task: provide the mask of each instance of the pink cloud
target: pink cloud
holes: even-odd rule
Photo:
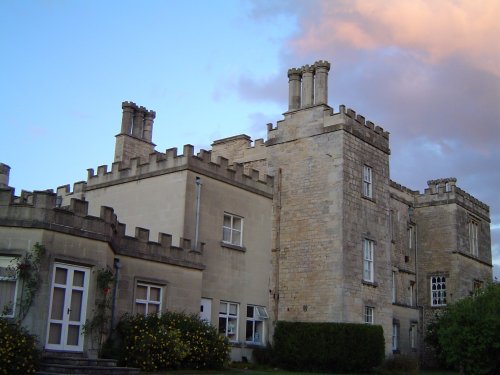
[[[302,31],[290,44],[296,53],[303,56],[327,49],[337,49],[344,46],[358,49],[395,48],[411,51],[420,59],[428,63],[436,64],[450,57],[459,56],[477,68],[493,73],[500,77],[500,21],[500,2],[496,0],[486,0],[479,2],[472,0],[448,0],[444,1],[422,0],[388,0],[382,1],[360,0],[350,1],[344,0],[336,1],[318,0],[318,11],[298,13],[298,18]]]

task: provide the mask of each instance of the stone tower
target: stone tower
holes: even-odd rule
[[[342,105],[336,114],[328,104],[327,85],[330,63],[318,60],[314,65],[289,70],[289,109],[274,129],[270,128],[266,144],[269,173],[275,176],[274,221],[273,313],[276,320],[361,323],[368,319],[384,327],[386,342],[390,343],[392,319],[390,284],[391,264],[388,233],[389,211],[389,134]]]

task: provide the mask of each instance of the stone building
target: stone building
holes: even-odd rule
[[[492,279],[489,207],[457,187],[455,178],[428,181],[429,187],[423,194],[400,185],[390,179],[389,154],[389,133],[343,105],[336,111],[328,105],[329,62],[319,61],[312,65],[289,70],[289,104],[283,120],[267,125],[267,140],[253,140],[247,135],[238,135],[214,141],[211,149],[195,154],[192,145],[184,146],[182,156],[174,149],[158,152],[152,140],[155,112],[130,102],[124,102],[121,129],[117,136],[113,165],[88,170],[88,180],[58,188],[56,193],[23,193],[17,198],[8,186],[8,166],[1,165],[0,183],[3,188],[0,203],[0,253],[4,258],[20,255],[28,246],[13,246],[9,238],[30,238],[31,231],[41,225],[40,231],[48,235],[36,237],[49,249],[46,272],[50,281],[58,263],[78,264],[92,272],[97,266],[121,264],[116,300],[119,312],[144,313],[142,303],[152,303],[161,311],[171,309],[198,312],[231,340],[233,359],[250,358],[252,348],[270,342],[276,320],[378,324],[383,326],[387,353],[403,353],[422,357],[425,326],[437,311],[447,304],[471,293]],[[31,329],[42,337],[46,336],[51,283],[47,284],[39,307],[46,312],[38,316]],[[69,232],[60,232],[51,220],[63,214],[82,218],[67,224]],[[103,236],[94,239],[81,223],[101,223]],[[159,299],[149,301],[136,297],[142,289],[158,291]],[[74,237],[77,243],[96,241],[100,244],[70,245],[71,241],[49,242],[63,235]],[[21,216],[40,209],[55,213],[38,218]],[[114,245],[113,236],[120,236],[122,247]],[[91,314],[92,297],[89,292],[87,314]],[[44,208],[37,203],[44,196]]]

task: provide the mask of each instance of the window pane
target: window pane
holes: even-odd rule
[[[156,314],[160,312],[159,307],[160,309],[160,305],[156,304],[149,304],[148,307],[148,314],[155,313],[157,313]]]
[[[229,314],[232,315],[237,315],[237,305],[235,304],[229,304]]]
[[[141,285],[137,285],[136,294],[136,299],[146,300],[147,298],[147,286]]]
[[[48,343],[50,344],[54,344],[58,345],[62,343],[61,342],[62,324],[56,323],[50,323],[49,332]]]
[[[233,233],[232,244],[236,245],[240,245],[241,243],[241,233],[236,231],[233,231]]]
[[[74,290],[72,291],[71,300],[70,315],[69,320],[72,321],[80,321],[81,310],[83,295],[83,291],[78,290]]]
[[[252,306],[247,306],[247,315],[245,316],[252,318],[254,317],[254,307]]]
[[[73,278],[73,286],[82,287],[84,286],[84,282],[85,272],[81,271],[74,271]]]
[[[77,346],[79,342],[80,332],[80,326],[78,325],[69,325],[68,327],[67,344]]]
[[[54,287],[53,292],[52,306],[51,315],[51,319],[62,320],[63,316],[64,302],[65,294],[65,290],[64,288],[60,288]]]
[[[67,274],[67,269],[63,268],[56,267],[55,279],[55,283],[64,285],[66,284]]]
[[[233,217],[233,229],[240,231],[241,231],[241,222],[242,222],[241,218]]]
[[[226,318],[222,317],[219,317],[219,334],[227,335],[226,334]]]
[[[13,311],[15,294],[16,288],[16,281],[12,280],[0,280],[0,309],[3,309],[5,305],[7,307],[5,312],[7,316],[12,315]]]
[[[146,313],[146,304],[140,303],[136,303],[136,313],[139,314],[145,315]]]
[[[221,302],[220,305],[219,312],[222,313],[226,314],[227,312],[227,303]]]
[[[231,242],[231,229],[229,228],[224,227],[223,230],[223,241],[226,242]]]
[[[224,215],[224,219],[223,226],[226,227],[231,228],[232,224],[231,226],[231,216],[227,215]]]
[[[159,302],[160,300],[161,290],[160,288],[152,287],[150,289],[150,296],[149,300]]]

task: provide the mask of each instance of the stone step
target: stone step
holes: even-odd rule
[[[79,356],[71,356],[49,355],[44,355],[42,359],[42,363],[47,364],[54,364],[76,366],[89,366],[112,367],[116,367],[117,361],[112,359],[90,359],[85,357]]]
[[[140,374],[140,370],[137,368],[120,367],[114,366],[109,367],[105,366],[80,366],[66,365],[56,364],[43,363],[40,365],[40,369],[36,374],[40,375],[55,374],[60,374],[83,375],[87,374],[98,375],[136,375]]]

